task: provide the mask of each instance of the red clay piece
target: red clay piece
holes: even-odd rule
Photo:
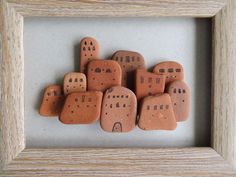
[[[187,120],[189,116],[190,104],[190,91],[187,85],[182,81],[175,81],[171,83],[170,83],[167,88],[167,92],[168,92],[171,98],[174,111],[176,120],[178,122]]]
[[[143,99],[142,106],[141,104],[140,118],[138,124],[139,127],[144,130],[172,130],[176,129],[177,124],[175,118],[170,96],[168,95],[170,94],[164,94],[153,96],[149,96]]]
[[[94,59],[99,59],[99,45],[97,41],[93,38],[89,37],[86,37],[82,39],[80,45],[80,72],[85,73],[86,73],[86,69],[88,62]]]
[[[99,119],[100,115],[101,106],[102,98],[102,92],[92,91],[88,92],[82,92],[72,93],[67,96],[66,100],[59,119],[62,123],[67,124],[90,124],[95,122]]]
[[[111,87],[121,85],[121,69],[118,63],[114,61],[110,60],[94,60],[90,62],[89,61],[88,68],[87,76],[88,78],[88,90],[97,91],[102,91],[102,92]]]
[[[109,89],[105,92],[102,105],[102,110],[100,123],[103,130],[109,132],[128,132],[134,129],[136,123],[137,103],[136,97],[134,93],[130,90],[124,87],[118,86]]]
[[[136,69],[145,69],[145,62],[143,56],[137,52],[120,50],[120,51],[115,52],[112,57],[112,60],[114,60],[118,62],[122,70],[122,86],[129,88],[132,90],[134,90],[134,86],[135,72]]]
[[[47,87],[44,93],[43,100],[40,107],[39,114],[43,116],[47,116],[49,117],[54,116],[58,116],[60,113],[62,109],[64,102],[64,96],[62,91],[62,87],[59,85],[51,85]]]
[[[158,64],[154,67],[153,72],[157,74],[161,74],[166,76],[166,84],[167,84],[176,80],[183,80],[184,78],[184,73],[182,65],[176,62],[172,61],[165,61],[167,62],[162,62]]]
[[[165,88],[165,77],[164,75],[160,75],[149,72],[143,69],[137,69],[136,72],[136,78],[135,91],[137,98],[138,101],[142,98],[146,96],[154,95],[159,93],[163,93]]]
[[[71,72],[73,73],[67,73],[64,78],[64,94],[67,95],[74,92],[81,92],[86,91],[87,83],[85,74],[81,73]]]

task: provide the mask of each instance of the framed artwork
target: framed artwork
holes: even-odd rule
[[[187,1],[179,0],[113,0],[109,1],[103,0],[96,1],[88,0],[79,1],[53,0],[1,0],[0,3],[0,60],[1,64],[0,77],[0,91],[1,95],[0,106],[0,176],[22,176],[26,177],[39,176],[103,176],[107,175],[112,176],[235,176],[236,160],[236,59],[236,1],[232,0],[191,0]],[[53,148],[48,149],[40,148],[26,148],[25,143],[24,117],[24,94],[24,59],[23,30],[25,17],[157,17],[159,16],[167,16],[212,18],[213,30],[212,36],[213,40],[212,72],[212,98],[211,103],[212,107],[211,114],[211,147],[169,148]]]

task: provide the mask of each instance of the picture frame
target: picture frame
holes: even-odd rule
[[[232,0],[191,0],[187,1],[179,0],[113,0],[109,1],[103,0],[96,1],[90,0],[77,1],[55,0],[1,0],[0,3],[0,60],[1,64],[0,77],[0,91],[1,95],[0,104],[0,176],[22,176],[26,177],[39,176],[103,176],[107,175],[112,176],[235,176],[236,160],[236,71],[236,1]],[[33,16],[44,17],[144,17],[171,16],[212,18],[213,28],[212,88],[211,147],[171,148],[77,148],[35,149],[25,148],[24,119],[24,59],[23,36],[24,18]]]

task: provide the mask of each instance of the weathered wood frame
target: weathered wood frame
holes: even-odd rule
[[[0,60],[1,64],[0,77],[0,91],[1,95],[0,106],[0,168],[1,166],[0,176],[47,176],[103,176],[107,175],[112,176],[236,176],[236,172],[232,169],[236,167],[236,53],[236,2],[232,0],[140,0],[96,0],[71,1],[61,0],[0,0]],[[121,17],[126,16],[133,17],[156,16],[180,16],[203,17],[212,17],[213,21],[213,48],[212,109],[212,147],[206,148],[177,148],[151,149],[129,148],[124,149],[120,148],[100,149],[96,148],[60,149],[25,149],[24,120],[24,61],[23,38],[23,29],[24,17],[29,17],[31,16],[66,16],[70,17],[79,16],[104,16]]]

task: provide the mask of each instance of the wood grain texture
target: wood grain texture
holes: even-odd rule
[[[68,17],[77,16],[106,16],[115,17],[128,16],[132,17],[141,16],[180,16],[203,17],[211,17],[215,15],[225,4],[225,0],[82,0],[80,1],[72,0],[13,0],[7,0],[11,6],[15,8],[18,12],[25,16],[70,16]]]
[[[131,149],[133,148],[125,149],[97,149],[99,148],[91,149],[88,148],[84,149],[25,149],[11,164],[6,167],[0,176],[9,177],[20,176],[24,177],[41,176],[111,176],[143,176],[163,176],[180,177],[200,176],[209,177],[216,176],[220,177],[227,176],[235,176],[236,174],[228,164],[211,148],[194,148],[172,149]]]
[[[1,30],[1,46],[2,48],[0,77],[1,83],[0,122],[0,167],[9,162],[22,150],[24,149],[24,128],[23,130],[24,122],[24,94],[23,87],[24,83],[23,56],[23,45],[22,41],[23,33],[23,17],[16,13],[14,9],[8,7],[7,3],[2,3],[1,10]]]
[[[236,167],[236,1],[230,0],[227,5],[214,19],[214,59],[213,66],[214,70],[213,75],[213,81],[212,85],[213,89],[213,109],[212,134],[212,144],[213,148]]]

